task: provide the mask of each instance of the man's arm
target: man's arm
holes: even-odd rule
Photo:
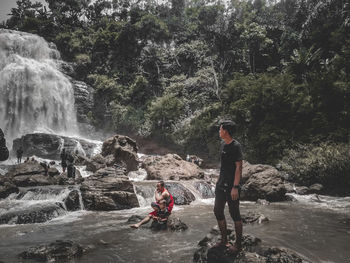
[[[242,160],[235,162],[236,163],[236,167],[234,179],[234,186],[238,186],[240,182],[242,175]],[[233,187],[231,191],[231,194],[232,200],[237,200],[239,196],[238,189]]]
[[[155,194],[155,198],[156,202],[158,202],[164,199],[165,200],[169,195],[170,194],[166,191],[164,191],[161,195],[156,189]]]

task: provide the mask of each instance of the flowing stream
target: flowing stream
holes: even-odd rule
[[[176,206],[172,216],[178,217],[190,227],[187,231],[178,233],[168,231],[164,232],[153,232],[145,226],[137,230],[130,229],[126,219],[135,214],[144,216],[150,211],[149,204],[153,197],[155,181],[134,180],[135,189],[142,207],[127,210],[107,212],[94,212],[82,210],[71,212],[67,212],[62,205],[55,218],[44,223],[28,224],[8,224],[0,225],[0,259],[4,262],[18,262],[16,255],[34,245],[45,244],[61,239],[69,239],[90,247],[91,251],[74,262],[155,262],[163,260],[176,263],[191,262],[198,243],[210,230],[216,223],[213,213],[213,199],[200,199],[200,193],[195,190],[191,181],[180,182],[195,195],[196,200],[189,205],[181,206]],[[293,195],[299,202],[281,202],[268,205],[258,205],[252,202],[242,202],[241,207],[242,214],[252,211],[262,213],[270,219],[268,223],[245,225],[244,232],[260,237],[265,245],[280,246],[292,249],[312,262],[350,262],[350,212],[349,197],[341,198],[311,195],[305,196]],[[0,201],[0,212],[9,209],[22,210],[31,206],[61,202],[70,191],[67,187],[39,187],[18,195],[12,195],[4,200]],[[226,210],[226,216],[230,224],[231,220]]]

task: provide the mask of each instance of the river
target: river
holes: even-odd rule
[[[183,262],[191,262],[198,243],[216,223],[213,213],[213,199],[197,200],[189,206],[176,206],[173,216],[178,217],[188,225],[189,229],[184,232],[153,232],[145,226],[136,230],[130,229],[127,220],[133,214],[144,215],[151,209],[145,207],[109,212],[91,212],[83,210],[69,213],[44,223],[21,225],[0,225],[1,236],[0,243],[0,259],[4,262],[18,262],[17,255],[32,245],[47,244],[56,240],[68,239],[90,247],[90,251],[82,257],[72,262],[157,262],[162,261],[178,263]],[[300,201],[296,202],[280,202],[267,205],[260,205],[250,202],[242,202],[241,207],[242,214],[253,211],[262,213],[270,219],[268,223],[245,225],[244,232],[261,238],[264,244],[276,246],[281,246],[292,249],[312,262],[350,262],[350,252],[349,248],[350,240],[350,198],[338,198],[323,196],[301,196],[293,195]],[[226,216],[230,222],[229,216],[226,210]]]

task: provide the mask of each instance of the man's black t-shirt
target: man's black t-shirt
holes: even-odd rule
[[[239,161],[243,160],[243,156],[241,147],[240,143],[235,140],[234,140],[229,144],[223,143],[221,147],[221,160],[220,175],[216,186],[217,186],[218,189],[225,190],[232,189],[234,181],[236,166],[236,162]]]

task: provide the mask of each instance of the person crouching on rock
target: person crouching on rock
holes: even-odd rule
[[[221,155],[221,165],[219,178],[216,185],[215,194],[214,214],[215,214],[221,234],[221,242],[217,243],[214,247],[225,246],[231,253],[236,253],[241,249],[242,231],[243,230],[239,207],[240,189],[240,183],[242,176],[242,164],[243,156],[240,143],[233,139],[233,133],[235,132],[236,124],[231,121],[225,121],[220,123],[219,135],[224,142],[222,146]],[[228,242],[227,235],[227,227],[224,212],[226,201],[228,204],[229,212],[234,222],[236,239],[235,238],[235,243],[232,247]]]
[[[156,186],[155,195],[155,199],[158,204],[161,200],[165,200],[168,212],[169,212],[170,215],[174,205],[174,199],[173,197],[165,187],[164,181],[159,181]]]
[[[139,223],[135,224],[129,226],[132,228],[138,228],[142,225],[148,223],[151,219],[155,219],[157,216],[157,214],[160,209],[160,208],[158,204],[159,203],[153,202],[150,204],[154,211],[153,211],[150,213],[142,220]]]

